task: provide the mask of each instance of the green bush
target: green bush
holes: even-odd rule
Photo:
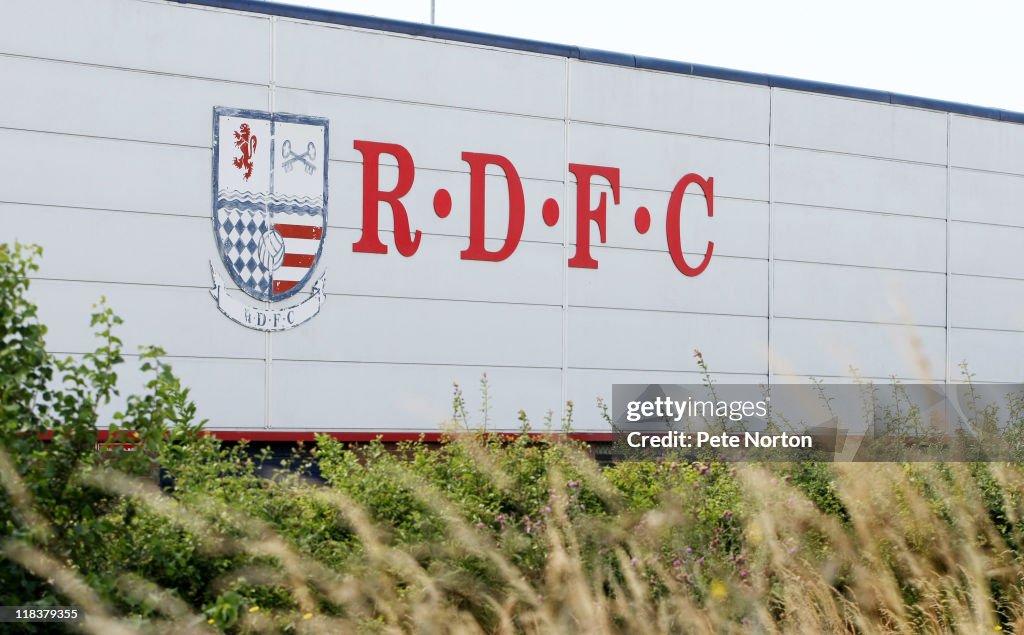
[[[523,435],[490,434],[487,408],[479,431],[453,433],[438,443],[345,445],[324,434],[278,466],[269,455],[205,435],[190,397],[156,347],[141,350],[138,363],[149,378],[143,393],[124,397],[125,409],[105,422],[100,414],[118,394],[118,369],[126,360],[115,330],[120,321],[101,301],[94,309],[97,350],[78,358],[58,359],[45,351],[45,330],[26,294],[39,250],[0,244],[0,550],[0,605],[80,605],[90,617],[84,629],[101,634],[117,627],[148,632],[632,632],[744,632],[855,632],[976,631],[1021,626],[1022,596],[1020,553],[1024,474],[1014,465],[837,466],[813,463],[739,467],[715,463],[625,462],[602,468],[592,460],[587,445],[571,440],[572,404],[567,404],[560,431],[533,432],[522,414]],[[452,419],[470,428],[460,392],[456,387]],[[97,428],[109,423],[111,442],[97,446]],[[307,478],[315,462],[326,484]]]

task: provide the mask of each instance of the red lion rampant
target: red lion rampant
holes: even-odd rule
[[[251,134],[250,128],[248,124],[242,123],[238,131],[233,132],[235,140],[235,146],[241,151],[241,156],[233,159],[233,165],[237,168],[244,171],[243,179],[248,180],[251,176],[254,168],[253,159],[257,145],[257,137]]]

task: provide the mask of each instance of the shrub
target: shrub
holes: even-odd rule
[[[525,632],[975,632],[1022,627],[1021,557],[1024,474],[1016,464],[781,464],[732,466],[712,463],[635,462],[599,468],[584,445],[570,440],[571,404],[558,431],[514,436],[462,431],[435,445],[412,441],[391,449],[380,442],[351,447],[321,435],[312,449],[300,447],[284,466],[269,466],[270,456],[204,435],[186,390],[155,348],[143,349],[139,360],[150,379],[143,394],[127,396],[125,410],[110,420],[113,439],[134,444],[131,453],[96,443],[100,409],[117,394],[117,369],[124,362],[115,315],[100,302],[92,319],[100,345],[82,359],[55,359],[45,351],[45,332],[26,293],[38,250],[0,245],[0,396],[4,417],[0,426],[0,604],[80,605],[87,632]],[[452,405],[457,422],[468,424],[458,390]],[[315,461],[327,483],[306,478]]]

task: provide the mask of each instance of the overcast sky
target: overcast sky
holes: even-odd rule
[[[1020,0],[859,0],[853,2],[819,0],[509,0],[436,0],[436,21],[440,25],[753,71],[831,82],[1008,109],[1024,112],[1024,3]],[[429,23],[430,0],[285,0],[289,3]]]

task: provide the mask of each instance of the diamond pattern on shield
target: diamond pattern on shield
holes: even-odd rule
[[[231,263],[236,280],[240,286],[251,295],[259,297],[267,295],[270,285],[270,271],[260,262],[258,251],[261,240],[268,230],[265,212],[261,210],[243,209],[232,206],[228,201],[225,206],[217,208],[218,232],[225,263]]]

